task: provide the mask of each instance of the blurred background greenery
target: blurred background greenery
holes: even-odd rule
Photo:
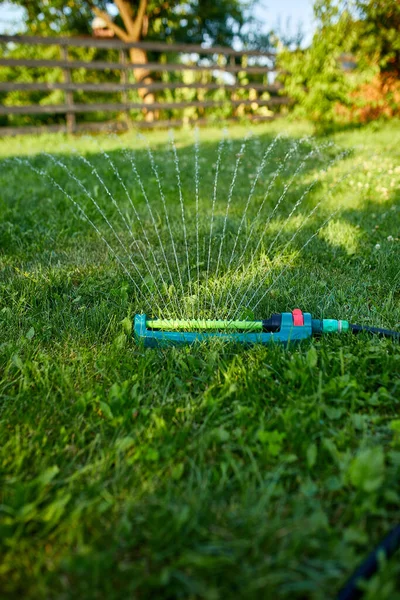
[[[250,74],[243,71],[228,76],[211,70],[149,73],[146,63],[179,62],[209,65],[212,55],[179,54],[131,49],[127,59],[144,67],[127,72],[127,82],[140,81],[195,84],[221,83],[221,88],[206,90],[189,88],[163,89],[159,91],[130,90],[125,93],[125,102],[165,102],[217,101],[223,104],[217,107],[191,107],[158,111],[155,118],[192,120],[207,117],[215,122],[233,116],[242,120],[254,112],[254,107],[242,105],[234,107],[228,100],[266,101],[271,93],[248,90],[233,92],[222,84],[279,84],[280,94],[291,98],[291,104],[257,108],[257,116],[307,117],[319,131],[399,116],[400,104],[400,3],[396,0],[345,0],[287,1],[287,15],[293,19],[282,22],[277,2],[265,7],[261,0],[116,0],[112,2],[105,0],[11,0],[0,7],[0,25],[3,33],[43,36],[113,37],[126,42],[194,43],[209,48],[215,45],[274,53],[277,71],[273,73]],[[63,82],[62,69],[43,67],[6,67],[1,69],[0,82]],[[62,104],[64,96],[63,90],[30,91],[13,90],[0,92],[0,103],[12,106],[31,104]],[[0,45],[0,58],[60,59],[60,49],[56,46],[37,46],[29,44],[11,44],[4,42]],[[63,114],[21,115],[0,115],[0,125],[33,125],[63,123]],[[120,74],[115,71],[92,71],[84,68],[71,70],[72,83],[120,83]],[[119,49],[89,48],[69,49],[70,59],[90,61],[98,60],[119,62]],[[121,102],[121,94],[96,92],[95,102]],[[102,121],[108,116],[99,111],[77,115],[77,121]],[[75,103],[93,103],[93,92],[75,91]],[[228,64],[245,67],[254,63],[254,59],[227,57]],[[146,118],[141,110],[130,114],[135,121]],[[4,25],[8,13],[17,17],[10,26]],[[123,118],[117,112],[110,117]],[[306,18],[306,22],[299,20],[299,14]],[[313,18],[308,18],[312,8]]]

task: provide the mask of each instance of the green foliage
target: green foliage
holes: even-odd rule
[[[253,3],[236,0],[190,0],[189,2],[181,0],[170,0],[164,3],[157,0],[148,0],[146,11],[146,26],[141,35],[149,40],[200,43],[204,41],[224,45],[230,45],[235,37],[241,36],[243,25],[253,19],[251,12]],[[117,12],[118,7],[108,0],[95,0],[91,2],[84,0],[70,0],[66,2],[59,0],[44,2],[40,0],[12,0],[13,3],[25,8],[26,12],[25,26],[27,31],[36,35],[52,35],[63,34],[72,35],[92,33],[91,24],[94,17],[93,6],[105,12],[110,9],[110,14]],[[132,7],[133,17],[138,12],[139,0],[133,0],[129,3]],[[123,27],[122,18],[118,15],[114,22]]]
[[[400,38],[399,34],[400,26],[400,3],[396,0],[381,0],[378,2],[374,0],[355,0],[356,13],[359,17],[360,33],[354,46],[354,50],[361,60],[366,60],[379,66],[380,70],[384,72],[392,72],[397,76],[400,72]]]
[[[143,308],[127,279],[91,229],[48,182],[10,159],[14,156],[27,157],[50,172],[75,196],[80,194],[68,175],[39,152],[56,152],[69,164],[75,160],[70,147],[92,159],[129,216],[114,175],[93,138],[68,139],[59,135],[1,140],[0,145],[0,529],[1,598],[107,599],[144,598],[275,598],[322,600],[332,597],[375,543],[398,521],[400,497],[400,441],[399,434],[400,352],[397,342],[364,336],[326,336],[293,348],[214,345],[158,350],[138,348],[131,336],[132,316]],[[329,137],[342,148],[357,148],[320,189],[329,210],[344,209],[280,279],[263,310],[280,311],[300,306],[316,315],[348,318],[353,322],[399,327],[400,126],[398,122]],[[132,195],[138,188],[123,151],[134,146],[139,167],[158,214],[162,214],[141,142],[133,133],[100,139],[100,145],[110,153]],[[232,208],[241,216],[247,197],[251,173],[282,124],[261,125],[240,169]],[[400,562],[396,557],[384,564],[365,590],[369,600],[400,600]],[[202,130],[200,200],[208,208],[220,129]],[[177,209],[176,180],[165,150],[165,133],[151,133],[149,140],[162,171],[162,181],[169,210]],[[187,209],[194,207],[192,131],[177,134],[183,189]],[[300,171],[288,203],[291,207],[322,165],[315,159],[307,172]],[[267,215],[302,159],[299,150],[266,209]],[[77,170],[98,200],[108,201],[92,174]],[[229,189],[233,173],[225,152],[221,174],[221,191]],[[248,128],[232,127],[229,142],[235,155]],[[263,184],[256,188],[253,199],[257,207],[277,163],[272,159]],[[292,138],[302,137],[311,131],[307,124],[284,126]],[[332,189],[333,182],[350,170],[352,174],[344,189]],[[278,214],[271,221],[272,236],[282,222]],[[188,219],[188,235],[194,234],[195,219]],[[218,209],[225,208],[226,194],[221,194]],[[317,220],[312,223],[305,239],[315,231]],[[121,223],[114,217],[113,224],[122,232]],[[265,263],[255,265],[263,273]]]
[[[384,454],[382,447],[377,447],[364,450],[358,453],[349,466],[349,478],[352,485],[357,488],[366,492],[372,492],[377,490],[381,487],[384,480],[385,471]]]
[[[339,62],[339,58],[343,51],[344,45],[350,43],[351,30],[347,14],[338,16],[337,8],[330,2],[318,2],[315,7],[315,15],[319,20],[319,24],[310,47],[304,50],[298,49],[294,51],[286,50],[280,55],[280,65],[289,73],[283,76],[286,93],[297,102],[296,112],[301,116],[309,118],[323,127],[332,122],[335,116],[335,107],[338,102],[347,104],[351,85]]]
[[[319,129],[326,129],[336,121],[340,121],[340,113],[337,108],[355,107],[360,100],[355,100],[352,93],[381,72],[389,70],[399,71],[400,43],[398,33],[400,22],[400,4],[395,0],[385,0],[379,3],[372,0],[357,0],[350,2],[343,0],[317,0],[314,5],[314,11],[317,22],[317,29],[309,48],[292,51],[286,49],[281,53],[280,65],[289,72],[283,76],[286,91],[296,102],[295,112],[314,121]],[[340,57],[350,52],[358,63],[355,71],[351,73],[345,72]]]

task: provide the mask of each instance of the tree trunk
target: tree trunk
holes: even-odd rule
[[[138,10],[134,18],[132,6],[128,0],[114,0],[123,21],[126,30],[124,30],[113,22],[108,13],[93,6],[93,10],[96,15],[104,19],[109,26],[116,34],[120,39],[127,43],[138,43],[142,36],[147,34],[148,26],[148,16],[146,12],[148,5],[148,0],[140,0]],[[130,48],[129,53],[131,63],[146,65],[148,61],[146,52],[139,48]],[[149,70],[145,68],[134,68],[133,71],[136,83],[150,84],[152,81]],[[154,94],[143,89],[139,89],[138,94],[145,104],[150,104],[154,102],[155,98]],[[155,112],[144,109],[146,121],[154,121]]]
[[[137,48],[131,48],[129,52],[131,63],[147,65],[147,53],[144,50]],[[133,71],[136,83],[151,84],[153,80],[150,75],[150,71],[145,68],[134,68]],[[149,92],[145,89],[139,89],[138,92],[141,99],[143,100],[144,104],[151,104],[155,102],[155,97],[153,93]],[[154,111],[149,111],[144,108],[146,121],[152,122],[155,117]]]

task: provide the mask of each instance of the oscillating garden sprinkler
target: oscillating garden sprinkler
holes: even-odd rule
[[[276,342],[284,344],[304,340],[313,336],[329,333],[342,333],[346,332],[359,333],[364,331],[386,337],[400,338],[400,333],[390,330],[373,327],[354,325],[345,320],[327,319],[313,319],[310,313],[304,313],[299,309],[295,309],[291,313],[287,312],[272,315],[269,319],[257,321],[202,320],[148,319],[145,314],[135,315],[134,326],[134,334],[137,341],[142,343],[147,347],[190,344],[209,340],[215,338],[227,341],[251,345],[256,344],[268,344]]]

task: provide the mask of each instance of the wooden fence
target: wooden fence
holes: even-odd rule
[[[50,82],[36,81],[0,81],[0,93],[17,91],[28,92],[49,92],[60,89],[64,95],[64,104],[52,104],[0,105],[0,115],[65,115],[65,123],[48,126],[40,130],[73,132],[85,129],[102,129],[110,127],[110,123],[77,123],[76,115],[83,113],[106,112],[119,112],[124,114],[124,127],[133,123],[137,126],[180,125],[183,119],[161,119],[158,114],[194,107],[200,111],[230,105],[234,113],[240,107],[250,107],[250,117],[256,120],[273,118],[274,114],[266,116],[257,114],[259,107],[270,107],[289,103],[289,99],[279,95],[280,85],[268,82],[268,74],[276,71],[274,54],[255,50],[236,50],[226,47],[204,48],[198,45],[158,43],[154,42],[126,43],[113,39],[18,36],[0,35],[0,44],[22,44],[30,46],[57,46],[60,59],[13,58],[3,52],[0,56],[0,67],[62,69],[63,81]],[[187,101],[158,101],[156,94],[180,89],[209,91],[224,89],[227,93],[223,100],[195,99]],[[71,58],[69,49],[78,47],[118,50],[119,62],[100,60],[85,61]],[[88,83],[74,81],[74,72],[77,68],[89,71],[116,71],[120,73],[119,83],[113,82]],[[154,74],[182,73],[187,71],[208,72],[210,76],[208,82],[162,81],[154,80]],[[84,92],[96,94],[120,93],[120,102],[98,102],[76,103],[74,97],[75,92]],[[166,60],[141,64],[134,64],[128,61],[128,51],[132,48],[137,48],[164,56]],[[0,135],[11,135],[39,130],[35,127],[6,127],[0,127]],[[143,99],[129,100],[129,92],[141,90],[152,93],[153,101],[144,103]],[[132,81],[133,70],[145,68],[151,75],[150,82]],[[258,75],[261,81],[242,83],[236,79],[238,74],[247,76]],[[153,122],[145,121],[142,115],[151,113],[156,117]],[[235,78],[233,83],[226,83],[226,72]],[[168,62],[168,53],[173,53],[175,62]],[[247,98],[236,94],[247,90]],[[197,121],[205,122],[197,115]],[[193,60],[194,53],[198,58]],[[219,73],[219,79],[214,74]]]

